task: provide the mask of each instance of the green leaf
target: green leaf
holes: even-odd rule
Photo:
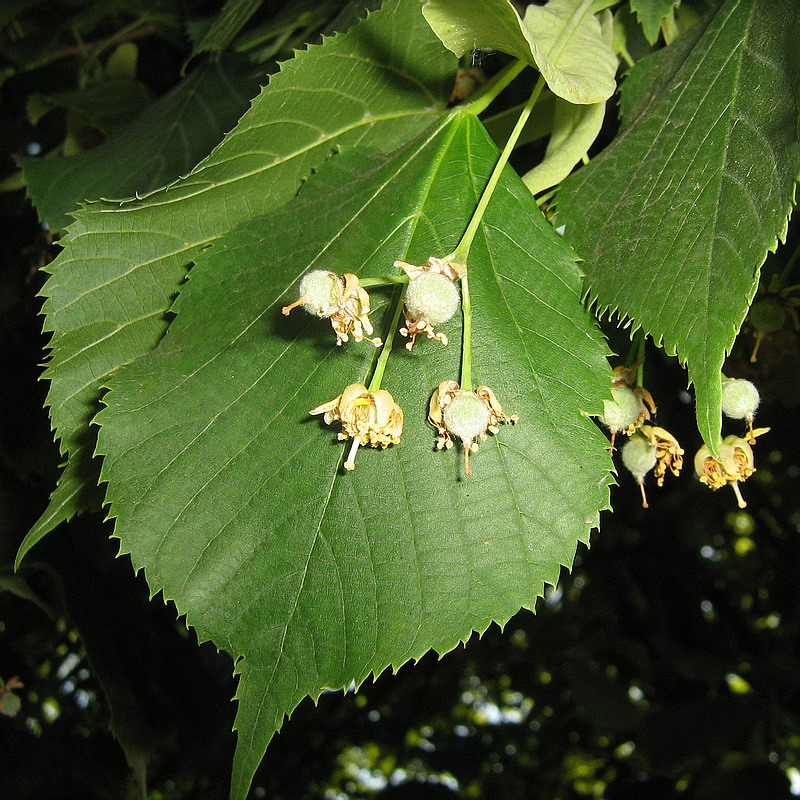
[[[615,92],[616,57],[602,36],[600,24],[591,12],[591,0],[551,0],[544,6],[529,5],[522,21],[509,0],[485,0],[481,3],[464,4],[462,0],[426,0],[423,12],[430,25],[445,45],[459,57],[478,48],[493,49],[508,53],[539,69],[553,93],[572,103],[585,104],[604,101]]]
[[[630,0],[631,10],[635,11],[647,39],[651,44],[655,44],[659,37],[661,22],[681,0]]]
[[[209,29],[194,48],[193,55],[208,51],[214,51],[218,52],[224,50],[247,23],[262,4],[262,0],[227,0],[227,1]]]
[[[48,402],[62,450],[72,451],[92,440],[87,423],[97,411],[101,384],[114,369],[151,350],[167,327],[165,315],[191,260],[214,240],[241,222],[283,204],[292,197],[311,170],[327,158],[336,144],[363,142],[395,147],[443,114],[457,62],[439,46],[415,4],[390,0],[381,9],[343,35],[332,37],[296,56],[282,68],[219,147],[187,177],[143,199],[121,203],[97,202],[79,212],[68,234],[65,250],[50,268],[53,274],[45,286],[45,329],[53,334],[51,360],[45,375],[51,380]]]
[[[794,80],[800,61],[793,32],[800,23],[798,7],[787,0],[729,0],[698,28],[633,69],[626,84],[624,128],[613,144],[589,165],[565,182],[559,196],[559,221],[566,224],[566,235],[585,261],[588,293],[601,312],[616,312],[643,329],[689,365],[689,378],[696,386],[699,431],[710,448],[716,449],[721,425],[720,372],[757,287],[759,266],[784,233],[800,160]]]
[[[587,153],[589,148],[599,134],[605,115],[605,103],[586,105],[575,105],[559,99],[556,104],[551,133],[544,159],[541,163],[526,173],[523,179],[532,194],[536,194],[558,184],[568,176],[574,167]]]
[[[28,183],[28,191],[41,217],[53,230],[65,228],[81,202],[103,198],[122,198],[151,191],[185,174],[219,142],[225,132],[233,126],[247,107],[248,100],[257,90],[258,85],[245,59],[204,65],[152,105],[124,132],[85,153],[57,159],[21,158],[20,162]]]
[[[346,446],[308,410],[339,395],[348,383],[365,381],[377,352],[366,342],[337,348],[328,321],[305,315],[284,318],[278,309],[296,296],[298,278],[309,269],[346,269],[369,276],[386,274],[397,257],[417,263],[455,247],[497,158],[497,150],[473,115],[453,111],[452,117],[386,159],[352,150],[327,162],[292,203],[233,231],[200,256],[176,304],[177,317],[157,349],[111,376],[98,442],[116,534],[137,570],[144,569],[152,592],[164,591],[200,634],[234,655],[241,676],[232,798],[241,800],[270,739],[300,700],[419,658],[431,647],[442,654],[495,620],[502,624],[523,605],[532,608],[546,581],[553,584],[607,504],[608,442],[583,412],[597,413],[610,384],[604,344],[580,300],[581,282],[573,257],[511,168],[506,169],[471,250],[469,270],[474,315],[473,366],[477,381],[492,386],[505,409],[521,419],[484,443],[472,462],[474,477],[462,479],[462,452],[434,450],[435,430],[425,422],[429,397],[441,380],[458,377],[458,321],[445,325],[453,345],[423,341],[410,353],[397,342],[382,383],[406,411],[402,442],[384,452],[362,447],[352,473],[341,470]],[[387,314],[379,292],[373,292],[376,328],[386,337]]]
[[[524,175],[523,181],[532,193],[536,194],[558,184],[567,177],[578,162],[587,155],[589,149],[599,135],[605,115],[606,102],[584,105],[575,105],[557,97],[553,115],[552,131],[543,161]],[[601,20],[604,39],[610,46],[613,39],[613,24],[611,12],[605,11]]]

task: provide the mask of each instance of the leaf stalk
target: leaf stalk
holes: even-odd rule
[[[369,392],[377,391],[381,386],[382,380],[393,344],[399,322],[400,315],[408,283],[408,278],[399,280],[400,285],[396,288],[393,299],[393,308],[390,323],[384,337],[384,341],[368,387]],[[364,281],[360,282],[364,285]]]
[[[471,247],[489,203],[498,184],[503,171],[529,117],[545,85],[545,78],[540,75],[532,92],[525,104],[482,193],[468,225],[456,248],[444,261],[454,261],[466,266]],[[461,281],[463,329],[462,334],[461,387],[467,390],[472,389],[471,351],[472,311],[467,270]]]

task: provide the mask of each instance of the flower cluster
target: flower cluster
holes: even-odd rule
[[[611,434],[611,448],[613,452],[617,434],[632,435],[644,422],[649,421],[656,410],[656,405],[649,391],[645,388],[635,384],[635,378],[639,363],[629,366],[617,366],[612,377],[612,400],[604,400],[604,411],[599,420],[608,428]]]
[[[648,505],[644,484],[645,475],[652,470],[659,487],[663,486],[664,478],[668,470],[675,476],[679,475],[682,468],[684,451],[680,446],[676,438],[665,429],[657,426],[641,425],[625,444],[621,452],[623,464],[633,475],[641,489],[643,507],[647,509]]]
[[[399,443],[403,428],[404,413],[388,391],[379,388],[393,338],[391,332],[385,344],[379,338],[367,339],[377,346],[383,346],[370,386],[360,383],[351,383],[335,398],[312,409],[309,414],[322,416],[326,424],[340,423],[339,440],[352,440],[344,465],[345,470],[354,470],[356,455],[360,446],[383,448]],[[405,321],[399,332],[410,339],[406,345],[410,351],[420,333],[447,345],[447,336],[434,328],[453,318],[460,305],[459,281],[466,275],[465,267],[457,262],[430,257],[421,267],[397,260],[393,265],[405,272],[406,278],[371,279],[369,285],[405,283],[403,306]],[[470,476],[469,454],[478,450],[478,441],[486,439],[489,433],[498,433],[500,423],[514,423],[518,418],[505,413],[489,386],[481,386],[475,391],[463,389],[454,381],[443,381],[430,400],[428,419],[438,432],[437,449],[451,448],[457,438],[465,449],[465,475]],[[313,270],[300,280],[298,300],[280,309],[285,316],[300,305],[310,314],[330,319],[339,346],[351,336],[359,342],[374,331],[369,319],[370,298],[356,275],[348,273],[340,275],[324,270]],[[395,325],[401,311],[398,300],[394,313]]]
[[[400,441],[403,425],[403,411],[388,391],[378,389],[372,393],[362,384],[353,383],[347,386],[343,392],[332,400],[313,409],[308,413],[315,415],[324,414],[323,419],[327,425],[337,421],[341,423],[342,431],[337,435],[340,440],[354,439],[350,451],[344,465],[345,469],[352,470],[355,466],[355,455],[360,445],[369,445],[376,448],[385,448]]]
[[[448,344],[447,336],[443,333],[437,333],[433,327],[448,321],[454,316],[460,305],[459,291],[456,283],[465,273],[465,268],[460,264],[431,257],[423,266],[416,266],[403,261],[395,261],[393,266],[403,269],[409,279],[404,305],[405,326],[400,329],[401,334],[410,338],[405,348],[412,350],[418,334],[424,334],[429,338],[440,341],[444,345]]]
[[[644,483],[645,476],[652,470],[659,486],[663,486],[664,478],[668,471],[677,476],[682,468],[684,451],[675,437],[664,428],[647,424],[656,412],[656,403],[647,388],[635,384],[638,362],[629,367],[623,366],[616,367],[612,379],[612,399],[604,401],[604,413],[598,418],[611,432],[611,452],[613,453],[617,435],[622,434],[630,437],[621,450],[622,463],[634,477],[640,486],[643,508],[648,507]]]
[[[752,445],[756,444],[756,437],[768,432],[769,428],[753,428],[754,414],[760,402],[760,396],[756,387],[749,381],[742,379],[725,379],[722,384],[722,409],[725,416],[734,419],[744,419],[747,423],[746,439],[733,435],[726,436],[719,447],[718,456],[714,454],[708,446],[704,445],[696,453],[694,461],[695,471],[700,481],[714,491],[726,485],[730,485],[734,491],[739,508],[747,507],[738,484],[748,479],[756,470]]]

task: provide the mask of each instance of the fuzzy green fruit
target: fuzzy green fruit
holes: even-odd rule
[[[600,421],[614,433],[623,430],[636,423],[642,412],[642,404],[640,399],[626,383],[616,386],[611,386],[612,400],[604,400],[604,413],[599,417]]]
[[[656,449],[651,442],[638,436],[628,440],[621,449],[621,455],[624,466],[633,474],[637,481],[641,481],[647,473],[655,467],[657,460]]]
[[[734,419],[751,419],[760,402],[760,394],[753,383],[745,379],[730,379],[723,382],[722,387],[722,411],[728,417]]]
[[[780,329],[784,326],[786,319],[786,312],[780,300],[775,297],[766,297],[754,303],[750,309],[749,314],[749,321],[758,332],[765,334],[770,334]]]
[[[454,396],[450,402],[444,407],[443,414],[444,423],[449,432],[461,439],[468,446],[488,429],[490,418],[490,411],[486,404],[473,392],[464,392]]]
[[[323,317],[330,317],[337,309],[336,296],[336,291],[339,279],[335,274],[324,270],[313,270],[305,275],[302,279],[299,286],[299,297],[304,300],[303,307],[308,313]]]
[[[405,306],[408,318],[415,320],[422,318],[432,326],[438,325],[451,319],[459,308],[460,300],[459,289],[453,281],[441,274],[435,273],[424,273],[410,281],[405,295]]]

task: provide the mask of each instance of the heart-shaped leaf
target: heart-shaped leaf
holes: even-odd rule
[[[173,599],[192,625],[237,659],[239,710],[232,796],[241,800],[272,735],[300,700],[419,658],[431,647],[443,654],[495,620],[502,624],[523,605],[532,608],[546,581],[554,584],[606,506],[610,464],[606,440],[584,413],[599,413],[610,384],[604,344],[580,300],[581,280],[573,257],[510,167],[504,172],[472,248],[468,267],[474,316],[473,369],[477,382],[491,386],[505,410],[520,417],[482,445],[472,460],[474,475],[464,479],[461,452],[435,450],[436,431],[425,421],[430,395],[442,380],[459,377],[459,322],[444,325],[453,344],[420,341],[410,353],[397,341],[382,382],[406,412],[402,441],[384,452],[362,447],[353,473],[341,470],[346,446],[308,410],[334,398],[349,384],[367,380],[378,351],[365,342],[336,347],[328,321],[299,313],[287,319],[279,309],[296,297],[299,277],[311,268],[373,276],[390,273],[397,257],[416,263],[450,252],[463,232],[499,154],[475,116],[455,111],[450,118],[388,158],[355,151],[331,158],[290,205],[232,230],[199,258],[175,306],[177,317],[157,349],[114,374],[99,421],[104,478],[121,548],[146,575],[152,591]],[[377,332],[389,337],[385,300],[373,291]]]

